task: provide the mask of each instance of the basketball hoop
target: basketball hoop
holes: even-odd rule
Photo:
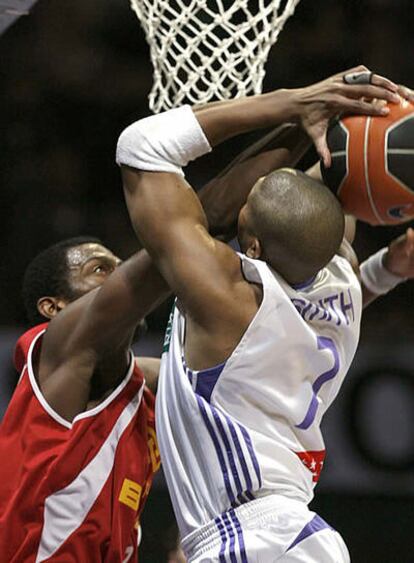
[[[293,14],[299,0],[131,0],[131,4],[140,21],[148,42],[154,71],[153,87],[149,96],[149,106],[154,113],[186,103],[196,104],[205,103],[213,99],[220,100],[261,93],[265,72],[264,68],[270,48],[276,41],[286,21]]]

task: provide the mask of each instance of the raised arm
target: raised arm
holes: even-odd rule
[[[218,104],[207,104],[195,109],[196,115],[212,146],[241,133],[290,121],[298,122],[307,133],[315,145],[317,151],[326,166],[330,166],[330,153],[327,145],[326,136],[329,121],[335,116],[346,113],[373,115],[386,115],[390,112],[386,106],[366,101],[376,99],[396,103],[400,101],[398,86],[385,78],[369,72],[365,66],[361,65],[305,88],[294,90],[279,90],[260,96],[235,100]],[[361,83],[358,79],[369,76],[369,83]],[[347,76],[348,83],[344,82]]]
[[[278,125],[286,120],[300,123],[315,142],[320,151],[324,151],[324,139],[329,118],[341,111],[365,112],[381,116],[386,110],[360,100],[361,96],[394,99],[395,86],[384,78],[374,76],[373,85],[355,85],[343,84],[342,73],[311,87],[293,91],[283,90],[260,96],[205,106],[193,112],[187,107],[149,118],[131,126],[121,135],[118,146],[118,161],[121,165],[127,203],[133,225],[141,241],[152,256],[172,289],[178,296],[192,317],[205,320],[214,318],[213,309],[217,314],[215,319],[223,316],[230,289],[241,282],[240,265],[233,253],[208,235],[206,217],[192,191],[183,178],[181,168],[189,161],[209,151],[211,147],[235,135],[258,128]]]

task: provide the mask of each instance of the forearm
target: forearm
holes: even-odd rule
[[[195,106],[193,109],[199,123],[212,148],[224,141],[240,134],[258,129],[277,126],[284,122],[295,121],[299,118],[299,95],[297,90],[290,90],[282,89],[267,94],[242,98],[216,104],[209,104],[199,107]]]
[[[398,285],[406,280],[406,278],[393,272],[392,257],[393,252],[392,247],[388,248],[384,248],[372,255],[360,265],[361,279],[361,283],[363,299],[363,307],[365,307],[381,296],[386,294],[392,290]]]
[[[169,294],[169,288],[160,274],[146,251],[141,250],[119,266],[99,289],[83,297],[84,303],[79,303],[79,312],[73,329],[69,332],[70,337],[65,340],[69,349],[79,350],[84,348],[95,352],[97,358],[107,355],[109,350],[115,351],[120,348],[127,347],[140,321],[160,304]]]
[[[103,285],[96,297],[97,302],[94,304],[94,308],[102,313],[108,319],[116,320],[119,327],[123,326],[135,329],[136,325],[166,299],[170,293],[169,288],[145,249],[135,254],[118,267],[113,274],[114,278]],[[116,334],[116,327],[114,327],[114,337]]]

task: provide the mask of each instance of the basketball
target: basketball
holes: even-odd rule
[[[390,112],[387,117],[352,116],[344,118],[336,123],[328,132],[328,143],[332,156],[331,168],[321,168],[324,181],[338,196],[346,213],[353,214],[356,218],[373,225],[389,225],[402,223],[414,218],[414,105],[403,99],[400,104],[389,104]]]

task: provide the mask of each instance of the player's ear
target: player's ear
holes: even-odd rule
[[[245,254],[250,258],[256,259],[260,259],[262,255],[262,247],[260,242],[258,238],[254,237],[252,237],[249,243],[249,245],[247,249]]]
[[[66,301],[62,300],[61,298],[51,297],[43,297],[38,300],[37,304],[37,308],[39,312],[42,316],[46,318],[51,319],[67,305]]]

